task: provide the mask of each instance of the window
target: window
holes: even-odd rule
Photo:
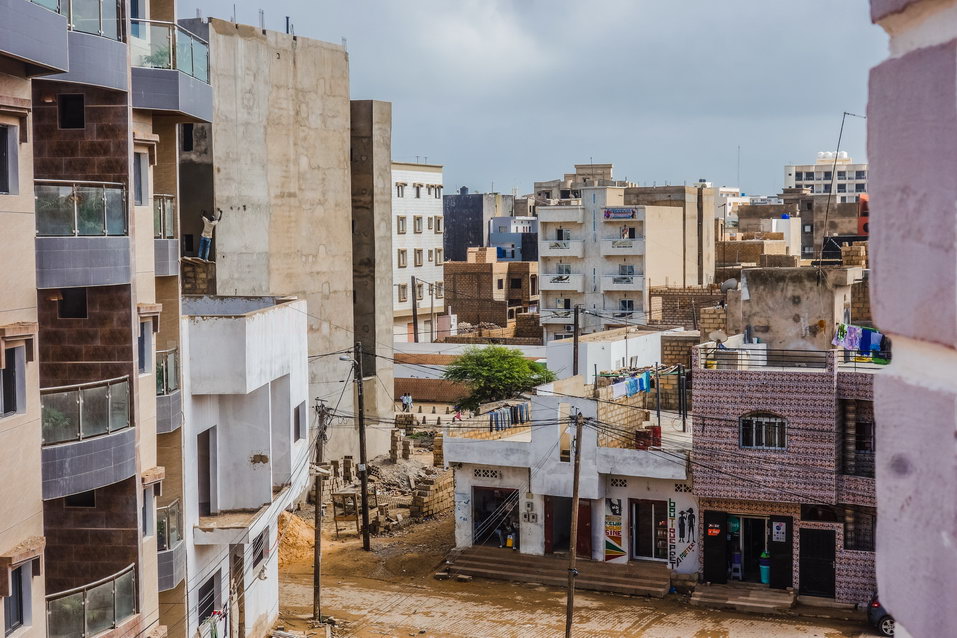
[[[298,441],[306,438],[306,404],[304,400],[295,408],[293,416],[294,432],[295,440]]]
[[[800,171],[796,171],[795,174],[795,180],[797,181],[801,181],[803,178],[803,173]]]
[[[396,196],[399,198],[404,198],[404,188],[405,184],[400,183],[396,183]]]
[[[405,268],[407,265],[407,250],[403,249],[398,249],[397,254],[398,268]]]
[[[556,309],[571,309],[571,298],[555,298],[554,302]]]
[[[397,234],[405,234],[407,231],[407,219],[404,215],[397,218]]]
[[[69,495],[64,498],[64,507],[83,508],[96,508],[96,503],[95,490],[90,490],[90,491]]]
[[[19,146],[19,133],[17,127],[9,126],[0,126],[0,194],[17,194],[19,190],[18,156]]]
[[[434,219],[433,217],[429,217],[427,221],[427,228],[431,230],[432,228],[433,230]]]
[[[436,298],[442,298],[444,295],[444,282],[435,282],[434,287],[434,294]]]
[[[845,549],[860,551],[874,551],[875,545],[876,512],[871,508],[854,506],[845,509],[844,526],[844,535]]]
[[[435,186],[434,191],[434,195],[436,199],[441,199],[442,195],[441,196],[441,191],[442,187],[440,186]]]
[[[408,284],[398,284],[398,299],[401,303],[407,301],[408,297]]]
[[[427,254],[427,259],[430,263],[433,262],[433,249],[428,249]]]
[[[497,287],[497,289],[501,290],[504,289],[504,279],[499,278],[496,283]]]
[[[269,530],[268,527],[253,540],[252,547],[253,568],[258,567],[264,560],[267,555],[268,545],[268,534]]]
[[[444,261],[444,250],[438,247],[435,251],[435,264],[442,264]]]
[[[856,185],[855,183],[855,192],[865,192],[865,189],[866,185],[861,183],[857,183]]]
[[[567,229],[560,228],[556,230],[556,240],[561,241],[566,241],[571,239],[570,229]]]
[[[557,274],[562,275],[567,275],[571,274],[570,264],[560,263],[556,265],[556,270]]]
[[[803,232],[808,233],[812,232],[813,229],[811,224],[804,224],[803,228]]]
[[[625,312],[634,312],[634,300],[628,299],[619,299],[619,310]]]
[[[832,172],[830,171],[825,171],[824,174],[824,180],[828,181],[832,179]]]
[[[837,174],[837,179],[840,180],[845,180],[847,179],[847,175],[846,171],[838,171]]]
[[[846,192],[847,186],[845,183],[838,183],[837,186],[837,192],[842,193]]]
[[[139,373],[144,374],[151,371],[152,361],[152,320],[140,321],[140,329],[137,343],[138,349],[138,369]]]
[[[443,217],[437,216],[434,223],[434,231],[438,234],[443,232],[442,226],[443,222]]]
[[[758,413],[744,416],[740,420],[740,447],[745,448],[772,449],[786,449],[786,420],[773,414]]]
[[[413,216],[413,233],[423,233],[423,224],[421,216]]]
[[[193,151],[194,147],[194,140],[193,135],[194,127],[193,123],[184,123],[182,126],[182,151],[187,152]]]
[[[142,531],[144,536],[151,536],[155,534],[155,512],[154,499],[155,493],[153,484],[143,489],[143,498],[141,518],[142,524]]]
[[[4,366],[0,371],[0,417],[9,416],[25,410],[25,346],[5,348],[4,355]]]
[[[198,594],[197,611],[198,621],[200,624],[212,615],[216,608],[216,581],[219,577],[219,571],[200,586]]]
[[[80,94],[60,94],[58,97],[58,112],[59,128],[64,129],[85,129],[84,95]]]
[[[417,300],[422,300],[424,295],[424,285],[421,283],[417,283],[415,287],[416,297]]]
[[[866,179],[866,171],[863,170],[859,170],[855,172],[855,179],[860,180]]]
[[[510,281],[510,288],[513,289],[521,289],[522,287],[522,282],[521,278],[511,278]]]
[[[421,185],[415,185],[414,188],[415,198],[421,198]]]
[[[804,178],[806,181],[810,181],[815,179],[815,173],[813,172],[805,172],[804,174]]]
[[[88,317],[87,310],[87,288],[66,288],[59,291],[61,299],[58,302],[58,317],[62,319],[85,319]]]
[[[144,205],[147,198],[148,188],[147,180],[148,174],[148,159],[146,153],[136,152],[134,155],[133,167],[134,171],[133,181],[134,191],[134,201],[135,205]]]
[[[423,249],[414,249],[414,266],[423,266]]]
[[[619,264],[619,275],[624,276],[633,276],[635,273],[635,266],[632,264]]]
[[[9,635],[18,628],[24,625],[24,566],[22,565],[9,572],[10,587],[8,596],[4,598],[4,619],[5,635]]]

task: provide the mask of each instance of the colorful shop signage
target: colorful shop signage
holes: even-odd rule
[[[622,510],[621,499],[616,499],[606,498],[605,527],[605,535],[604,556],[605,562],[626,556],[625,552],[622,545]]]
[[[603,208],[604,219],[637,219],[637,212],[635,208],[610,208]]]

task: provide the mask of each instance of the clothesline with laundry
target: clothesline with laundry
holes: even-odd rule
[[[849,351],[858,351],[858,356],[856,360],[862,357],[876,363],[889,363],[890,340],[880,332],[871,328],[842,323],[838,323],[832,343]]]

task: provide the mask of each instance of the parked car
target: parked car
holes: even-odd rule
[[[895,623],[894,619],[881,604],[876,593],[875,593],[868,606],[868,620],[872,626],[876,628],[882,636],[894,636],[895,630]]]

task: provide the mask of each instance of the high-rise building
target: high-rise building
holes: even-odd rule
[[[855,163],[846,151],[832,152],[833,151],[818,152],[814,164],[786,165],[784,169],[784,188],[807,188],[813,194],[832,193],[835,202],[843,203],[856,202],[860,195],[868,192],[868,163]]]

